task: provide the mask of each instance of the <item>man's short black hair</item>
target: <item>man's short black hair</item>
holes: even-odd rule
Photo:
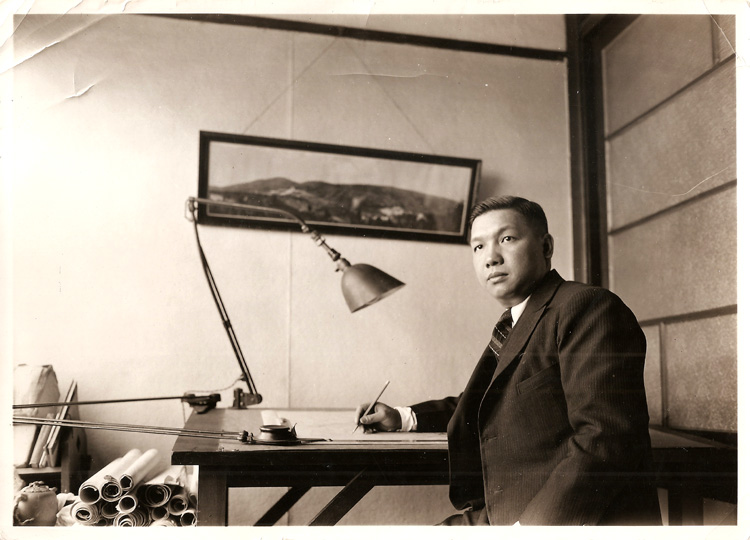
[[[470,213],[469,222],[469,230],[471,228],[475,219],[487,212],[495,210],[511,209],[519,213],[526,219],[530,226],[534,228],[542,235],[548,234],[548,225],[546,216],[543,209],[538,203],[516,196],[503,196],[501,197],[492,197],[484,200],[475,205]]]

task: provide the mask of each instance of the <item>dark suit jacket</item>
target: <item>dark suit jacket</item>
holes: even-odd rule
[[[490,524],[614,524],[660,524],[658,500],[646,474],[651,468],[651,452],[643,374],[646,345],[644,335],[631,311],[614,294],[604,289],[565,281],[553,270],[539,283],[504,345],[498,362],[488,347],[481,357],[462,395],[413,405],[419,431],[448,431],[451,501],[457,509],[486,509]]]

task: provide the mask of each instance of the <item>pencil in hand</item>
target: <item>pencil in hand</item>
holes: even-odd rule
[[[370,404],[364,412],[362,416],[365,416],[371,413],[375,405],[383,394],[385,390],[388,386],[390,382],[388,379],[380,392],[377,396]],[[359,421],[355,427],[352,432],[352,434],[356,432],[356,430],[362,425]]]

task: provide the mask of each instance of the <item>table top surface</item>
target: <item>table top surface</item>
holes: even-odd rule
[[[285,461],[294,455],[297,459],[314,460],[313,454],[345,454],[350,457],[359,454],[376,455],[386,453],[404,459],[413,459],[444,462],[447,458],[447,438],[445,433],[364,433],[361,428],[352,433],[355,426],[353,409],[246,409],[242,410],[224,408],[212,410],[204,414],[193,413],[184,427],[190,430],[227,432],[227,438],[221,439],[180,436],[173,446],[172,464],[217,465],[248,464],[261,454],[285,455],[281,459]],[[304,439],[312,438],[325,440],[293,445],[254,444],[236,440],[235,436],[244,430],[258,438],[261,425],[276,423],[268,421],[268,412],[294,426],[298,437]]]
[[[354,425],[354,409],[240,409],[218,408],[203,414],[193,413],[184,427],[191,430],[228,432],[226,439],[202,438],[179,436],[173,448],[173,464],[225,464],[247,462],[253,455],[263,453],[305,455],[343,453],[350,455],[361,453],[384,453],[397,454],[402,459],[411,454],[421,461],[430,460],[443,462],[447,457],[447,439],[445,433],[364,433],[361,428],[352,433]],[[727,450],[711,441],[692,436],[687,436],[654,426],[650,431],[655,460],[659,461],[659,455],[675,454],[686,449],[697,453]],[[269,415],[279,421],[285,419],[294,426],[299,438],[322,438],[326,440],[288,446],[246,443],[237,439],[243,430],[253,434],[257,439],[261,425],[278,422],[269,420]]]

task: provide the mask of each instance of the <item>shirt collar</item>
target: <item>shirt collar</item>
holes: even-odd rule
[[[511,308],[512,326],[514,327],[524,311],[532,295],[529,295],[520,303],[512,307]]]

